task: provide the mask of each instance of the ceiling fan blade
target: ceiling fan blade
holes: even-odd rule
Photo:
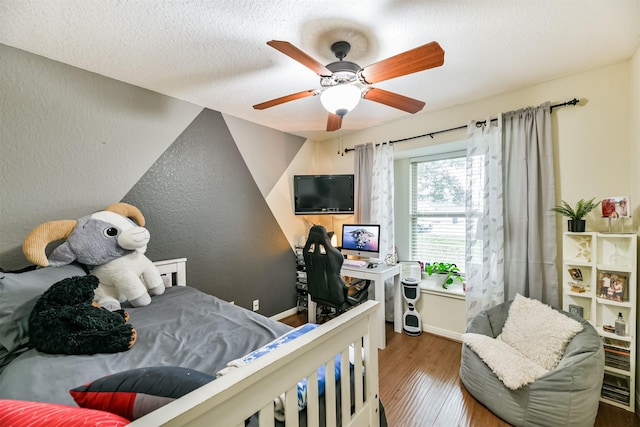
[[[336,114],[330,113],[329,113],[328,117],[326,130],[330,132],[333,131],[337,130],[341,128],[342,121],[342,117]]]
[[[315,95],[319,92],[316,90],[308,90],[288,95],[267,101],[253,106],[254,109],[261,110],[282,104],[291,101]]]
[[[443,65],[444,61],[444,51],[437,42],[434,41],[427,44],[383,60],[363,68],[361,74],[366,83],[371,84],[425,70]]]
[[[370,88],[363,96],[365,99],[376,102],[402,110],[413,114],[419,111],[424,107],[425,103],[422,101],[411,98],[392,92],[377,88]]]
[[[319,62],[295,46],[290,43],[285,41],[272,40],[267,42],[268,45],[272,47],[295,60],[313,71],[320,76],[331,76],[332,72]]]

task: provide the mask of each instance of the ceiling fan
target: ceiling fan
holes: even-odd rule
[[[332,44],[331,49],[338,60],[325,66],[292,44],[286,41],[270,40],[267,44],[305,66],[320,76],[320,89],[306,90],[270,100],[253,106],[254,109],[261,110],[299,99],[321,94],[321,102],[329,112],[326,131],[340,130],[343,117],[356,106],[361,98],[387,105],[413,114],[424,108],[424,102],[382,89],[371,87],[372,84],[440,66],[444,64],[444,50],[434,41],[364,67],[344,59],[352,48],[347,41],[339,41]]]

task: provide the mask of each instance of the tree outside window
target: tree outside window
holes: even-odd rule
[[[427,262],[444,262],[455,263],[464,273],[465,261],[465,205],[466,183],[466,161],[464,152],[454,152],[433,156],[411,159],[411,259]]]

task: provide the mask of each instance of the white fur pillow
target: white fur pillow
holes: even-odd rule
[[[495,339],[485,335],[473,333],[466,333],[462,335],[462,341],[472,349],[487,365],[493,372],[504,384],[509,389],[514,390],[531,383],[547,372],[544,368],[523,356],[521,353],[499,339]]]
[[[537,300],[527,298],[521,295],[517,294],[511,306],[500,337],[504,342],[519,351],[525,356],[548,371],[555,369],[562,357],[567,344],[583,327],[581,323],[553,309]]]

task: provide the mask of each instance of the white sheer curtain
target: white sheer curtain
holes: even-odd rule
[[[380,249],[380,258],[384,260],[386,255],[394,253],[395,246],[394,225],[394,182],[393,147],[387,144],[382,144],[377,147],[371,143],[355,146],[354,168],[355,176],[355,196],[356,222],[381,224]],[[386,280],[385,285],[385,319],[393,322],[393,280]]]
[[[503,114],[504,163],[505,235],[505,296],[507,300],[515,298],[516,293],[539,300],[554,307],[558,307],[559,301],[556,262],[557,255],[556,236],[556,214],[550,210],[555,205],[555,185],[550,103],[546,102],[538,107],[531,107]]]
[[[380,258],[384,259],[387,254],[393,254],[395,246],[394,227],[394,181],[393,148],[387,144],[381,144],[377,146],[372,143],[368,143],[355,146],[354,169],[355,177],[354,181],[355,187],[355,222],[381,224]]]
[[[372,175],[371,208],[371,219],[373,223],[381,225],[380,248],[380,256],[383,261],[388,254],[394,255],[395,246],[394,223],[394,173],[393,148],[388,144],[382,144],[374,148]]]
[[[466,310],[468,321],[481,311],[493,307],[505,300],[504,281],[504,232],[503,219],[504,215],[503,200],[503,161],[501,123],[494,123],[488,118],[483,126],[477,128],[475,120],[468,125],[466,219],[466,248],[465,252]]]

